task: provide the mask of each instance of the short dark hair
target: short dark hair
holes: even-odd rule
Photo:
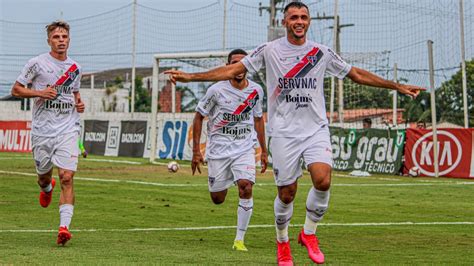
[[[365,118],[362,120],[364,124],[365,123],[372,125],[370,124],[372,124],[372,122],[371,118]]]
[[[291,2],[287,4],[284,9],[284,13],[286,14],[289,9],[290,8],[294,7],[295,8],[301,9],[302,8],[306,8],[308,11],[309,13],[309,9],[307,5],[302,2]]]
[[[52,32],[57,28],[62,28],[66,30],[69,34],[70,27],[68,23],[64,21],[58,20],[46,25],[45,29],[46,28],[48,39],[51,32]]]
[[[228,56],[228,63],[232,62],[231,61],[232,56],[235,55],[239,54],[244,55],[248,55],[248,54],[245,50],[241,49],[235,49],[231,51]]]

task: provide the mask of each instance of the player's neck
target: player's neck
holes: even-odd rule
[[[65,61],[67,58],[67,53],[58,53],[54,51],[50,51],[50,53],[49,54],[54,58],[60,61]]]
[[[231,80],[230,81],[231,85],[235,88],[241,90],[242,90],[248,86],[248,80],[246,79],[239,80],[233,79]]]
[[[293,45],[304,45],[306,41],[306,36],[302,38],[296,38],[290,35],[288,35],[287,38],[288,42]]]

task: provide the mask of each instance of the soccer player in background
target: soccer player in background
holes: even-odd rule
[[[239,195],[239,203],[237,211],[237,230],[234,242],[233,249],[241,251],[248,251],[243,241],[253,210],[252,186],[255,182],[256,171],[255,162],[255,137],[257,137],[261,150],[261,162],[262,166],[261,173],[265,172],[267,166],[268,158],[265,140],[265,130],[262,107],[264,92],[260,85],[247,79],[245,71],[229,80],[217,82],[208,89],[205,96],[199,101],[193,123],[193,144],[192,173],[194,174],[197,169],[200,174],[200,166],[204,161],[200,148],[200,142],[203,119],[207,116],[209,120],[207,125],[208,139],[206,151],[206,158],[208,162],[208,185],[212,201],[216,204],[224,203],[228,189],[235,183],[238,187]],[[228,56],[228,64],[236,64],[248,54],[243,50],[237,49],[230,52]]]
[[[34,98],[34,103],[32,111],[32,147],[38,178],[38,184],[41,190],[39,198],[40,205],[45,208],[49,206],[52,199],[53,191],[56,182],[52,175],[54,166],[58,167],[61,190],[59,202],[60,224],[57,240],[57,244],[65,245],[67,241],[71,239],[69,228],[73,214],[74,204],[73,175],[77,169],[79,151],[78,142],[80,127],[80,120],[79,113],[83,113],[85,109],[79,92],[81,75],[81,67],[67,55],[70,40],[69,33],[70,26],[64,21],[56,21],[46,26],[47,36],[47,41],[50,47],[50,52],[42,54],[29,60],[23,69],[12,88],[12,96],[26,98]],[[26,88],[27,83],[32,83],[32,89]]]
[[[341,79],[347,77],[359,84],[396,90],[401,93],[416,97],[423,88],[415,86],[399,84],[381,78],[367,71],[348,64],[330,48],[306,39],[311,20],[308,7],[302,2],[292,2],[286,5],[282,24],[286,29],[287,36],[258,46],[251,54],[238,63],[218,68],[202,73],[186,73],[179,71],[167,71],[172,82],[207,81],[228,80],[246,71],[257,72],[265,64],[268,96],[268,118],[267,134],[272,137],[271,146],[273,169],[278,192],[274,202],[274,208],[277,239],[277,260],[279,265],[293,265],[288,234],[288,226],[293,213],[293,201],[296,195],[298,178],[302,176],[300,157],[304,159],[313,184],[307,195],[306,206],[306,215],[304,226],[298,236],[298,242],[306,247],[310,258],[317,263],[324,263],[325,258],[319,247],[319,242],[315,234],[318,222],[322,219],[328,208],[330,192],[332,161],[332,152],[323,89],[324,74],[327,73]]]

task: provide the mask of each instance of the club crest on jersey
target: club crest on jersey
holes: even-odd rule
[[[312,56],[307,56],[307,58],[312,65],[315,65],[318,61],[318,57],[315,55],[310,55]]]
[[[70,79],[74,80],[76,78],[77,74],[75,72],[71,71],[70,73],[69,71],[69,75]]]

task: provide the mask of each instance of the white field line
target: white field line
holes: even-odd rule
[[[361,177],[353,176],[346,174],[341,174],[333,174],[333,176],[340,177],[356,179],[364,179],[388,181],[403,181],[403,179],[397,178],[375,177]],[[140,162],[123,160],[103,159],[99,159],[89,158],[87,159],[83,159],[88,161],[103,162],[122,164],[142,165],[146,163]],[[31,160],[31,154],[27,157],[20,155],[17,156],[7,157],[0,157],[0,160],[15,160],[19,159],[24,160]],[[436,183],[438,182],[442,183],[446,183],[446,181],[428,180],[417,180],[417,182],[421,182]],[[157,162],[155,161],[150,163],[152,164],[165,166],[169,163],[163,162]],[[181,167],[191,168],[189,164],[180,164],[180,168]],[[202,168],[207,169],[207,165],[203,165]],[[256,167],[259,168],[261,167]],[[106,182],[108,181],[103,181]]]
[[[343,227],[376,227],[399,226],[437,226],[441,225],[445,226],[460,225],[474,225],[474,222],[464,221],[466,222],[394,222],[372,223],[319,223],[318,226]],[[207,227],[180,227],[158,228],[140,228],[118,229],[71,229],[71,232],[139,232],[162,231],[199,231],[232,229],[236,229],[236,226],[209,226]],[[0,233],[50,233],[55,232],[58,230],[42,229],[1,229]],[[275,226],[270,224],[266,225],[249,225],[249,228],[272,228]],[[290,227],[302,227],[304,224],[291,224]]]
[[[394,187],[417,186],[426,186],[449,185],[474,185],[474,182],[447,181],[443,182],[407,183],[382,183],[378,184],[350,183],[332,184],[332,186],[341,187]],[[98,182],[119,183],[123,183],[145,185],[164,187],[205,187],[209,186],[205,183],[193,184],[180,184],[151,182],[139,181],[128,180],[106,179],[83,177],[75,176],[74,179],[76,180],[91,181]],[[36,176],[36,174],[30,173],[19,172],[7,171],[0,170],[0,174],[9,174],[27,176]],[[275,186],[275,183],[256,183],[255,187],[256,186]],[[299,183],[299,185],[306,186],[310,186],[312,183]]]

